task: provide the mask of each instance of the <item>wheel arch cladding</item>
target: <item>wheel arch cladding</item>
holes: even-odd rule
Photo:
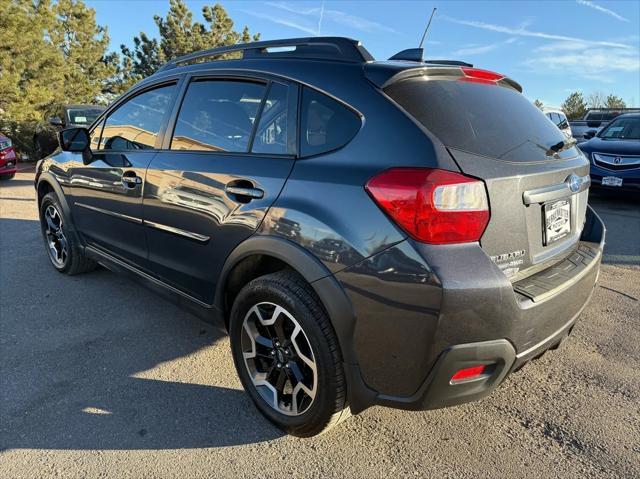
[[[313,289],[318,296],[329,316],[339,340],[345,362],[355,362],[355,357],[353,353],[352,340],[355,318],[354,311],[349,299],[331,273],[319,260],[301,247],[285,239],[271,236],[255,235],[240,244],[228,257],[222,270],[216,291],[215,300],[216,307],[227,314],[232,305],[227,303],[227,294],[229,286],[237,288],[241,287],[256,276],[256,270],[265,274],[287,267],[297,272]],[[238,273],[249,280],[239,285],[232,285],[230,281],[237,281],[238,268],[242,268],[244,264],[249,271],[244,274]],[[258,257],[271,263],[267,266],[257,267],[253,265],[248,265],[247,261]]]
[[[43,197],[50,192],[54,192],[56,195],[65,215],[69,219],[70,226],[75,230],[73,219],[68,201],[61,187],[50,172],[43,172],[38,179],[37,188],[37,193],[38,209]]]
[[[327,313],[338,339],[345,367],[350,408],[354,415],[374,403],[375,392],[366,386],[360,372],[354,345],[354,335],[356,320],[354,309],[349,298],[338,281],[320,260],[300,246],[284,238],[262,235],[255,235],[242,243],[229,255],[220,275],[215,297],[215,306],[224,314],[226,322],[231,305],[226,303],[228,281],[233,278],[234,270],[248,258],[259,256],[267,257],[276,262],[297,272],[313,289]],[[263,270],[266,274],[273,271]],[[252,279],[253,274],[249,274],[248,278]]]

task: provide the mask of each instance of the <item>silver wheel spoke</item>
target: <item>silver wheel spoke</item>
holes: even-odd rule
[[[243,332],[241,340],[244,362],[252,382],[260,396],[272,407],[279,412],[291,416],[302,414],[307,411],[315,399],[317,384],[317,368],[311,345],[299,322],[285,309],[279,305],[264,302],[254,305],[246,314],[243,325]]]
[[[63,231],[63,222],[62,217],[57,210],[54,205],[50,205],[45,209],[44,216],[44,222],[43,226],[49,251],[49,255],[53,263],[58,267],[64,266],[68,258],[68,243]]]

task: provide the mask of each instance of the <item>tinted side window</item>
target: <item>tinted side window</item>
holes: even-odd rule
[[[108,116],[103,132],[100,149],[115,150],[127,150],[150,149],[154,148],[163,119],[170,107],[175,93],[176,84],[162,87],[142,93],[128,100]]]
[[[272,83],[262,112],[254,140],[253,144],[252,151],[258,153],[287,154],[288,133],[288,87],[282,84],[276,83]]]
[[[171,150],[182,150],[247,152],[256,116],[265,93],[265,85],[243,81],[199,80],[190,84],[180,109],[171,144]]]
[[[331,98],[308,88],[304,88],[303,93],[301,109],[300,147],[302,156],[308,156],[326,152],[342,147],[352,139],[359,130],[361,121],[358,115]]]

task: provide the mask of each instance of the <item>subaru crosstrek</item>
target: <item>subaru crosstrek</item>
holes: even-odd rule
[[[89,271],[98,265],[130,274],[229,331],[233,359],[242,384],[260,412],[293,435],[312,436],[373,405],[413,409],[433,409],[475,400],[489,394],[513,371],[557,345],[569,334],[596,284],[605,236],[604,225],[588,205],[589,161],[521,92],[521,87],[510,78],[457,61],[423,61],[416,49],[398,53],[389,61],[375,61],[359,42],[344,38],[320,37],[238,45],[187,55],[169,63],[116,100],[88,129],[74,128],[59,132],[60,149],[39,163],[35,180],[43,236],[51,263],[58,271],[70,275]]]

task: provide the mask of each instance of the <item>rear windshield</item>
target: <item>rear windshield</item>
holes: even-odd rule
[[[516,90],[502,86],[447,80],[427,80],[422,78],[402,81],[388,87],[385,92],[440,140],[445,146],[485,156],[511,161],[532,161],[549,159],[554,147],[566,139],[562,133],[543,113]]]

